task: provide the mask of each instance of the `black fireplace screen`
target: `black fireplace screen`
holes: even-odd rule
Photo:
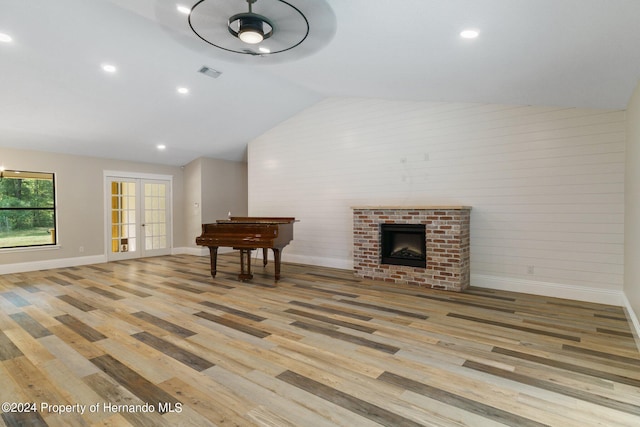
[[[426,267],[426,228],[424,224],[381,224],[381,264],[403,265],[417,267]]]

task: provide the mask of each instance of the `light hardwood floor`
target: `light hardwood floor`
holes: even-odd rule
[[[245,283],[237,281],[239,255],[220,255],[217,278],[210,278],[208,257],[171,256],[0,276],[0,401],[15,404],[4,408],[0,421],[7,425],[94,426],[379,426],[640,426],[640,358],[622,308],[475,288],[461,294],[359,280],[348,271],[289,264],[282,265],[282,280],[274,285],[272,266],[254,265],[254,280]],[[55,405],[69,405],[62,414]]]

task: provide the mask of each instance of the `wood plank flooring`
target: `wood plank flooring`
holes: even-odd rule
[[[283,263],[282,280],[274,285],[271,263],[265,270],[257,261],[252,282],[237,282],[239,255],[220,255],[217,278],[210,278],[208,257],[170,256],[0,276],[0,401],[14,404],[3,405],[0,423],[9,426],[433,426],[640,426],[640,358],[623,308],[475,288],[460,294],[360,280],[347,271]]]

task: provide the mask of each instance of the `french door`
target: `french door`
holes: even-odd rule
[[[171,254],[171,184],[170,180],[107,176],[105,180],[106,186],[107,234],[107,252],[109,261]]]

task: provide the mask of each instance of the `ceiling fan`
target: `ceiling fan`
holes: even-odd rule
[[[300,58],[315,52],[327,45],[335,33],[336,27],[335,15],[329,5],[323,0],[199,0],[191,8],[187,19],[188,27],[199,39],[224,52],[231,53],[238,59],[255,57],[274,58],[268,62],[278,62]]]

